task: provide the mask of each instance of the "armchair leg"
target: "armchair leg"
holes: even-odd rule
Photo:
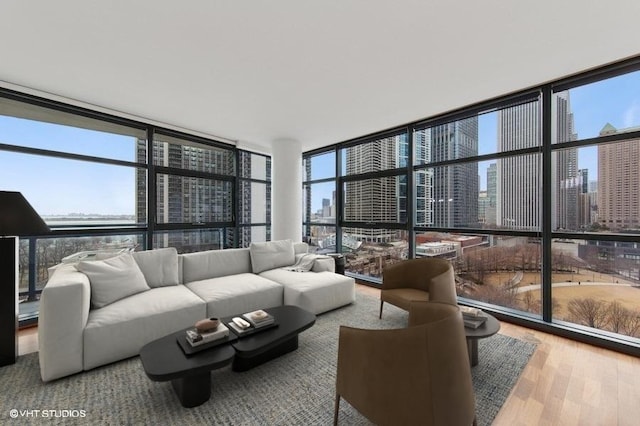
[[[339,410],[340,400],[340,395],[336,393],[334,409],[334,418],[333,425],[336,426],[338,425]]]
[[[383,303],[384,303],[381,299],[380,304],[379,320],[380,318],[381,320],[383,308]]]

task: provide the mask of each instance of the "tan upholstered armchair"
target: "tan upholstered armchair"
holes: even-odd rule
[[[447,303],[457,305],[454,270],[450,262],[444,259],[434,258],[420,258],[407,260],[384,268],[381,292],[380,313],[378,317],[382,318],[383,304],[387,302],[408,311],[412,301],[431,301]]]
[[[404,329],[378,330],[357,329],[344,326],[340,327],[334,415],[334,426],[338,423],[340,400],[344,399],[369,420],[379,425],[475,425],[475,397],[472,382],[462,317],[458,307],[443,303],[415,302],[409,310],[409,326]]]

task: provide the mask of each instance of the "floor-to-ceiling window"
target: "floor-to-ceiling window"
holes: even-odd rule
[[[457,292],[461,302],[486,308],[505,318],[613,348],[638,353],[640,336],[640,57],[626,61],[407,125],[394,132],[386,132],[336,144],[325,151],[338,154],[327,170],[339,170],[335,175],[327,175],[321,184],[337,186],[335,241],[341,242],[330,249],[345,253],[349,262],[346,272],[377,286],[383,267],[402,258],[437,257],[449,259],[455,265]],[[305,163],[321,154],[317,151],[304,156]],[[306,191],[315,184],[307,175]]]
[[[0,88],[0,189],[21,192],[52,229],[49,235],[25,237],[20,239],[20,322],[24,323],[37,320],[39,294],[49,278],[50,268],[62,262],[81,258],[88,252],[118,252],[172,246],[183,252],[246,246],[252,241],[270,240],[271,212],[271,164],[269,156],[240,150],[229,144],[170,130]]]
[[[571,324],[586,328],[590,332],[640,339],[640,71],[613,70],[601,76],[589,75],[552,85],[552,168],[551,183],[556,192],[551,194],[552,276],[550,293],[552,302],[552,320],[560,324]],[[539,298],[540,289],[533,287],[525,294],[534,293],[533,298]]]
[[[239,159],[238,163],[239,169],[238,177],[239,181],[238,192],[238,232],[237,239],[239,247],[248,247],[252,241],[267,241],[271,239],[271,157],[264,155],[238,150]]]
[[[235,151],[229,147],[182,135],[178,137],[167,132],[154,131],[153,136],[153,165],[151,172],[155,179],[155,210],[153,228],[153,247],[176,247],[180,253],[233,247],[234,231],[233,209],[234,199],[234,185],[236,166]]]
[[[313,251],[324,253],[329,253],[339,251],[335,246],[340,239],[337,234],[336,221],[338,212],[336,210],[337,205],[336,164],[336,149],[331,149],[308,154],[303,159],[303,237]]]

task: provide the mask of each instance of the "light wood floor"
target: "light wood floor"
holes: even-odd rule
[[[537,349],[495,420],[493,425],[640,425],[640,359],[507,323],[502,321],[500,333],[506,335],[539,343]],[[19,350],[22,355],[37,351],[37,326],[19,331]],[[379,290],[357,284],[357,291],[379,297]]]

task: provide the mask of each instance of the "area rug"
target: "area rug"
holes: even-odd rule
[[[407,326],[407,313],[386,303],[383,319],[378,319],[379,299],[359,293],[355,304],[318,316],[315,325],[300,335],[298,350],[243,373],[235,373],[228,368],[212,371],[212,398],[203,405],[190,409],[182,408],[169,383],[153,382],[147,378],[137,357],[44,384],[40,381],[37,354],[21,355],[15,365],[0,368],[0,386],[2,390],[0,401],[0,424],[39,424],[46,420],[46,424],[179,425],[331,425],[333,418],[334,393],[338,329],[340,325],[368,328],[394,328]],[[535,349],[535,344],[497,334],[479,342],[479,365],[472,368],[474,387],[476,392],[478,425],[490,425]],[[340,425],[366,425],[370,423],[344,401],[341,405]]]

